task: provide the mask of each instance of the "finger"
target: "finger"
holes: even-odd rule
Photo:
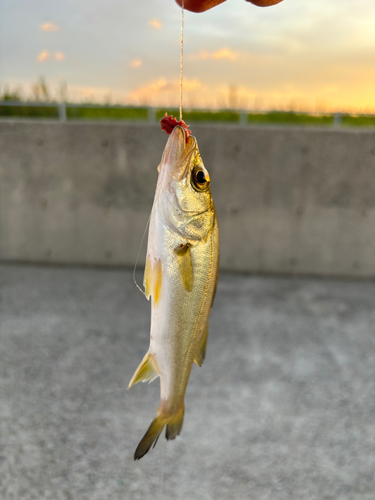
[[[262,7],[266,7],[274,5],[279,3],[283,0],[245,0],[255,5]]]
[[[222,3],[227,0],[184,0],[184,9],[194,12],[203,12],[212,8]],[[274,5],[279,3],[283,0],[245,0],[252,3],[260,7],[266,7]],[[182,0],[175,0],[181,7],[182,5]]]
[[[184,9],[194,12],[203,12],[212,8],[224,2],[226,0],[184,0]],[[176,0],[176,1],[182,8],[182,0]]]

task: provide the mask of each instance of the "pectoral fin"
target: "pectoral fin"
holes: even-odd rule
[[[194,280],[193,267],[191,254],[189,242],[185,245],[181,244],[175,250],[177,256],[177,260],[180,273],[181,280],[185,289],[190,292],[191,292],[193,288]]]
[[[208,334],[208,322],[207,322],[201,341],[199,349],[194,361],[195,361],[198,366],[202,366],[203,362],[205,358],[206,347]]]
[[[156,365],[154,362],[152,357],[149,352],[147,352],[137,369],[132,378],[129,384],[128,389],[134,385],[139,382],[143,382],[150,381],[150,382],[159,376]]]

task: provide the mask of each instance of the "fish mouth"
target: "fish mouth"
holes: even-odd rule
[[[176,126],[171,133],[165,147],[161,163],[162,167],[162,171],[165,167],[168,171],[168,176],[170,175],[175,180],[181,180],[185,175],[189,165],[191,156],[195,153],[197,143],[194,136],[189,136],[186,142],[186,135],[184,129],[180,126]]]

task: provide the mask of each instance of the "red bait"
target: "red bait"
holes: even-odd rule
[[[173,128],[178,125],[182,127],[185,133],[185,140],[187,144],[188,140],[188,139],[191,134],[191,130],[190,132],[189,127],[183,120],[181,120],[177,122],[176,118],[173,117],[173,115],[167,116],[166,112],[165,115],[160,121],[162,130],[167,132],[168,136],[172,132]]]

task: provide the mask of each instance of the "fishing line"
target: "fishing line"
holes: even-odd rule
[[[143,234],[139,249],[137,255],[135,264],[133,272],[133,280],[136,286],[147,299],[146,293],[141,289],[136,280],[135,275],[138,262],[140,253],[145,236],[149,225],[151,214],[150,214]]]
[[[183,78],[183,59],[184,37],[184,0],[182,0],[181,17],[181,42],[180,65],[180,122],[182,119],[182,100]],[[137,283],[135,276],[137,266],[141,249],[146,233],[147,229],[149,225],[151,214],[150,215],[144,231],[141,242],[138,252],[133,272],[133,280],[136,286],[147,299],[146,294]]]
[[[180,64],[180,122],[182,119],[182,98],[183,76],[183,59],[184,37],[184,0],[182,0],[181,19],[181,43]]]

